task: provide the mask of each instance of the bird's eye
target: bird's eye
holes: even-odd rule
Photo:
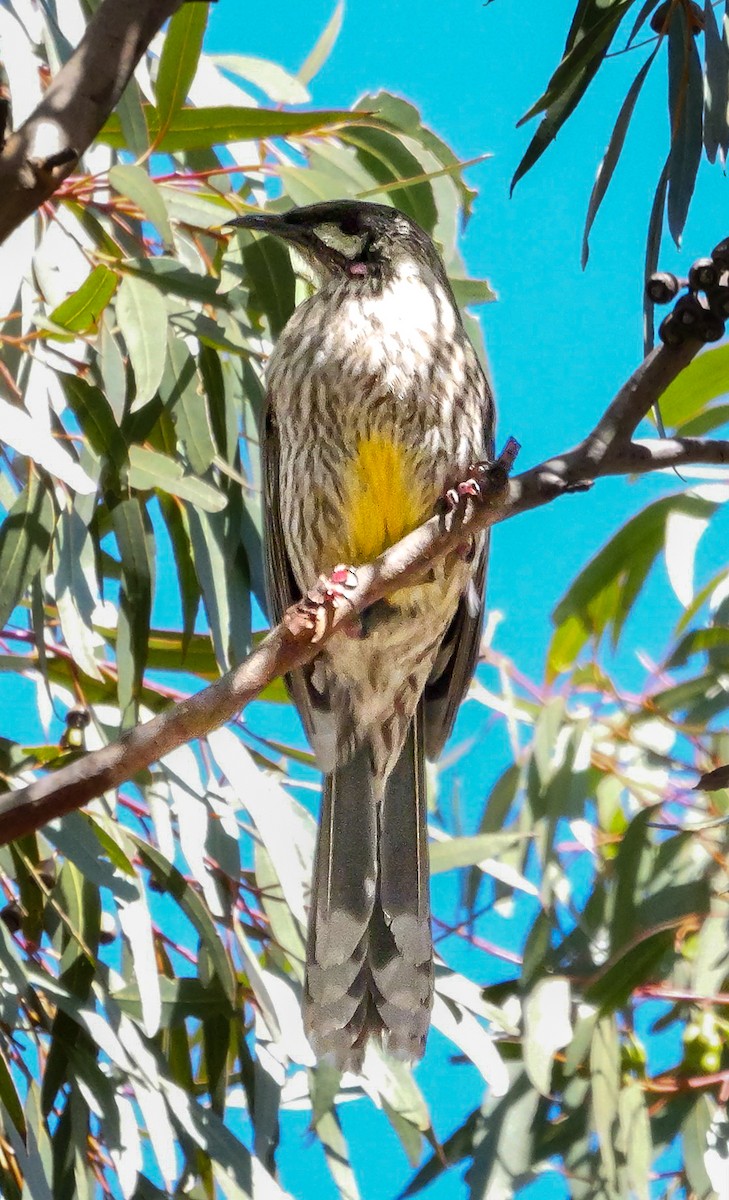
[[[356,259],[362,252],[367,241],[367,234],[362,232],[347,232],[339,224],[331,223],[327,223],[316,226],[315,232],[320,241],[330,248],[336,250],[350,260]]]
[[[340,222],[340,228],[344,234],[351,235],[362,234],[361,226],[359,218],[356,213],[344,214]]]

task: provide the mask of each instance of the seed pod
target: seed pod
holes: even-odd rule
[[[667,304],[677,296],[680,286],[676,276],[668,272],[656,272],[651,275],[646,284],[646,292],[649,298],[655,303],[661,305]]]
[[[673,313],[677,321],[687,332],[691,332],[702,323],[706,309],[697,296],[689,294],[679,298],[674,307]]]
[[[700,324],[697,331],[704,342],[709,343],[720,341],[724,334],[725,327],[722,319],[713,312],[707,311],[704,316],[703,320]]]
[[[725,238],[715,246],[711,253],[711,257],[720,269],[724,271],[729,270],[729,238]]]
[[[672,14],[675,7],[671,0],[665,0],[656,10],[650,20],[650,27],[657,34],[667,34]],[[687,17],[690,31],[695,37],[705,28],[705,19],[702,9],[694,0],[683,7]]]
[[[17,903],[11,902],[0,910],[0,919],[11,934],[17,933],[21,929],[22,917],[21,910]]]
[[[706,290],[715,286],[719,277],[719,268],[712,258],[700,258],[694,262],[689,271],[688,280],[689,286],[694,290]]]
[[[62,748],[74,750],[85,750],[85,742],[84,731],[92,719],[87,708],[80,706],[75,706],[68,710],[66,717],[66,727],[60,739],[60,744]]]
[[[707,292],[707,297],[711,311],[723,321],[729,320],[729,287],[725,284],[721,284]]]

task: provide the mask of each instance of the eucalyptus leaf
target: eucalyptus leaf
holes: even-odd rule
[[[56,513],[52,494],[36,472],[31,472],[27,484],[7,514],[0,528],[0,577],[2,584],[0,595],[0,629],[2,629],[45,560],[49,550],[56,519]]]
[[[135,395],[132,408],[142,407],[153,398],[161,382],[166,356],[166,338],[168,319],[164,302],[155,288],[142,279],[128,273],[123,280],[117,296],[116,307],[117,318],[127,347],[135,378]]]
[[[703,146],[703,75],[695,39],[688,28],[686,12],[679,4],[673,9],[668,35],[669,91],[669,114],[671,125],[671,150],[669,159],[667,205],[668,225],[675,242],[679,246],[693,193]]]
[[[155,85],[157,112],[160,128],[154,135],[155,143],[161,141],[176,115],[183,107],[196,72],[208,16],[208,9],[206,4],[188,4],[182,6],[171,18],[160,57]]]

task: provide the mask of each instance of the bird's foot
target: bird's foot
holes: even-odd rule
[[[500,490],[508,475],[521,447],[515,438],[509,437],[502,451],[496,459],[484,459],[469,466],[469,477],[459,482],[444,493],[440,503],[441,510],[447,513],[455,511],[466,498],[485,500],[491,490]]]
[[[472,464],[467,478],[448,488],[439,501],[436,511],[443,515],[452,515],[460,510],[465,512],[465,504],[470,498],[480,503],[486,503],[494,501],[505,492],[512,466],[520,450],[520,444],[514,437],[509,437],[502,451],[495,460],[485,459]],[[456,556],[467,562],[472,562],[476,549],[476,540],[470,535],[456,550]]]
[[[357,575],[353,567],[345,564],[338,564],[329,575],[320,575],[318,581],[305,595],[297,607],[298,612],[305,620],[308,627],[314,630],[313,643],[320,641],[332,625],[334,617],[342,608],[351,604],[349,594],[357,583]],[[342,625],[342,630],[348,636],[359,637],[360,619],[353,613],[351,619]]]

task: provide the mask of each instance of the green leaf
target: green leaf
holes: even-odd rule
[[[250,648],[250,594],[247,567],[239,536],[239,519],[240,497],[232,494],[226,511],[218,513],[206,513],[186,503],[186,511],[189,523],[193,558],[202,594],[215,651],[221,670],[225,670],[243,659]]]
[[[196,72],[201,51],[208,15],[208,5],[204,3],[183,4],[171,19],[164,40],[160,56],[155,84],[159,130],[153,136],[156,149],[185,102]]]
[[[676,435],[682,437],[702,437],[716,429],[729,423],[729,404],[716,404],[677,428]]]
[[[57,306],[49,315],[49,321],[71,332],[80,333],[96,329],[99,318],[114,294],[118,285],[119,279],[117,274],[104,265],[98,265],[90,274],[81,286]]]
[[[234,1007],[237,1002],[237,981],[228,956],[205,904],[198,894],[186,881],[184,877],[158,850],[136,835],[130,834],[137,846],[140,857],[155,879],[176,902],[195,928],[209,956],[227,999]]]
[[[49,842],[58,849],[64,857],[77,868],[77,875],[98,888],[103,887],[111,889],[113,885],[113,867],[109,860],[106,846],[102,846],[97,834],[97,830],[88,816],[79,812],[71,812],[51,822],[47,827],[47,834]],[[81,912],[80,903],[77,907],[77,913]]]
[[[662,0],[645,0],[635,19],[626,43],[626,49],[632,46],[638,34],[648,18]]]
[[[224,494],[210,484],[194,475],[185,474],[180,463],[158,452],[138,446],[130,446],[130,466],[128,474],[129,485],[133,488],[141,490],[157,489],[189,501],[206,512],[221,512],[226,506],[228,501]]]
[[[433,1027],[454,1044],[478,1070],[487,1084],[492,1095],[504,1095],[508,1090],[509,1082],[508,1071],[492,1036],[466,1007],[451,1000],[446,991],[439,988],[434,1001],[432,1020]]]
[[[141,1003],[141,1025],[148,1037],[153,1037],[158,1031],[161,1021],[161,997],[151,918],[144,888],[132,869],[131,878],[126,870],[122,871],[116,868],[114,892],[120,925],[131,952],[132,974],[139,990]]]
[[[605,1016],[598,1021],[593,1037],[590,1058],[590,1069],[593,1116],[602,1163],[609,1186],[617,1193],[618,1182],[615,1146],[619,1125],[618,1107],[620,1090],[620,1047],[614,1016]]]
[[[675,938],[675,927],[681,923],[677,919],[669,929],[659,929],[645,934],[610,961],[588,985],[585,995],[588,1000],[598,1006],[602,1013],[608,1014],[625,1006],[632,992],[658,973],[660,965],[671,951]]]
[[[201,274],[191,270],[176,259],[162,255],[137,259],[129,258],[124,261],[123,268],[127,276],[146,281],[165,295],[170,295],[214,305],[223,310],[231,305],[227,297],[218,291],[218,281],[214,276]]]
[[[250,235],[240,235],[242,247],[242,261],[246,280],[250,290],[250,311],[266,316],[272,336],[278,336],[291,315],[295,305],[295,279],[288,252],[277,239],[270,237],[254,238]]]
[[[567,978],[555,976],[547,976],[536,981],[523,1000],[524,1035],[522,1044],[524,1067],[534,1087],[544,1096],[550,1097],[553,1060],[556,1052],[568,1046],[572,1038],[570,984]]]
[[[449,279],[457,302],[460,308],[494,302],[496,295],[487,279],[476,279],[468,277],[458,278],[449,273]]]
[[[118,118],[118,122],[125,145],[135,158],[141,158],[149,148],[150,141],[145,118],[143,98],[142,92],[136,79],[132,77],[124,89],[115,109],[114,117]]]
[[[520,1064],[509,1063],[511,1084],[507,1095],[497,1098],[488,1094],[482,1105],[484,1134],[474,1149],[472,1162],[465,1176],[471,1196],[492,1200],[514,1196],[531,1163],[535,1129],[535,1118],[540,1096],[532,1087]]]
[[[519,126],[541,112],[546,112],[572,82],[577,74],[593,64],[594,57],[602,57],[622,17],[624,11],[634,0],[579,0],[568,35],[562,60],[552,76],[545,92],[519,121]]]
[[[123,280],[116,300],[116,310],[120,328],[126,344],[135,377],[135,396],[131,409],[136,410],[153,398],[160,384],[164,370],[166,353],[168,317],[164,301],[158,290],[148,282],[128,273]]]
[[[413,1177],[407,1187],[400,1194],[397,1200],[403,1200],[417,1193],[440,1176],[448,1167],[471,1157],[475,1144],[480,1141],[483,1134],[484,1120],[479,1108],[470,1113],[462,1125],[438,1149],[438,1153],[434,1154]],[[474,1196],[481,1194],[473,1192]]]
[[[729,343],[705,351],[698,355],[689,366],[683,369],[661,395],[660,404],[663,419],[668,427],[681,427],[701,414],[712,401],[729,393]]]
[[[572,584],[568,592],[555,609],[553,619],[556,629],[549,648],[548,675],[551,679],[572,665],[580,651],[591,637],[597,644],[606,631],[611,628],[613,644],[617,644],[625,621],[648,576],[649,571],[664,543],[667,518],[670,513],[677,511],[697,516],[710,515],[715,509],[715,503],[695,497],[681,494],[656,501],[630,520],[593,559]]]
[[[675,595],[685,609],[692,603],[694,595],[694,571],[696,554],[701,538],[708,528],[711,514],[675,511],[669,513],[666,524],[664,556],[668,578]]]
[[[14,1124],[4,1125],[4,1131],[9,1143],[8,1149],[12,1154],[14,1161],[14,1171],[23,1179],[23,1196],[31,1197],[35,1200],[54,1200],[51,1184],[52,1168],[52,1155],[47,1130],[41,1116],[37,1086],[31,1081],[25,1106],[26,1112],[26,1139],[21,1138]],[[4,1157],[7,1162],[8,1152],[4,1150]]]
[[[117,474],[121,473],[128,464],[128,456],[127,447],[109,403],[101,390],[76,375],[62,374],[60,377],[66,399],[82,431],[97,455],[109,462]]]
[[[332,1108],[320,1117],[315,1126],[315,1131],[324,1151],[326,1162],[338,1191],[341,1200],[360,1200],[360,1196],[351,1162],[347,1144],[338,1115]]]
[[[0,1045],[0,1100],[17,1131],[24,1139],[26,1135],[26,1124],[23,1106],[9,1066],[3,1050]]]
[[[309,92],[300,79],[292,75],[278,64],[255,56],[235,54],[212,55],[212,60],[221,69],[252,83],[267,95],[270,100],[282,104],[307,104],[310,99]]]
[[[113,528],[119,549],[121,562],[121,587],[117,644],[117,660],[119,704],[123,714],[123,726],[127,727],[136,721],[137,706],[145,668],[153,589],[154,561],[154,536],[146,508],[138,498],[134,497],[116,504],[111,514]]]
[[[683,1154],[687,1181],[693,1195],[699,1200],[716,1200],[716,1195],[707,1171],[705,1163],[708,1136],[713,1116],[713,1102],[709,1096],[699,1095],[681,1126]]]
[[[703,145],[703,76],[696,41],[688,27],[685,10],[680,4],[673,9],[668,35],[669,107],[672,137],[669,164],[667,210],[669,230],[679,247],[694,188]]]
[[[656,814],[656,807],[648,807],[634,817],[622,839],[615,863],[615,898],[610,933],[610,945],[612,954],[624,947],[633,937],[637,931],[636,924],[638,914],[644,899],[644,892],[650,880],[654,861],[653,847],[650,841],[650,825]]]
[[[274,1040],[280,1041],[282,1036],[282,1027],[277,1013],[275,1004],[266,981],[266,975],[258,959],[253,947],[247,938],[237,918],[233,916],[233,927],[241,952],[249,986],[254,994],[256,1003],[266,1024],[269,1033]]]
[[[671,156],[669,152],[657,184],[650,213],[646,244],[644,277],[646,281],[657,269],[662,238],[667,188]],[[644,355],[648,355],[654,344],[654,314],[655,306],[644,287],[643,299],[644,321]],[[654,413],[658,424],[661,420],[661,406],[656,402]]]
[[[182,442],[194,474],[201,475],[207,471],[216,456],[217,452],[212,430],[207,400],[195,360],[181,339],[171,334],[169,338],[167,364],[160,391],[163,399],[171,414],[179,437]]]
[[[729,929],[725,915],[710,915],[704,920],[698,934],[697,952],[693,964],[693,974],[692,985],[698,994],[711,995],[720,990],[729,972]]]
[[[417,108],[400,97],[382,91],[364,97],[356,104],[356,112],[371,110],[376,113],[376,124],[385,125],[394,131],[407,135],[409,146],[414,149],[415,157],[420,158],[417,147],[425,152],[424,162],[429,163],[426,172],[429,178],[435,178],[439,173],[433,166],[439,167],[449,176],[448,187],[454,188],[459,198],[465,220],[469,218],[476,192],[467,185],[462,175],[463,165],[450,147],[428,127],[424,124]],[[451,216],[450,212],[440,211],[437,226],[440,231]],[[442,202],[445,193],[441,192],[438,198],[439,207],[449,207]]]
[[[107,312],[102,319],[99,338],[97,342],[97,361],[103,384],[103,390],[116,422],[121,424],[126,406],[127,392],[127,376],[125,363],[112,328],[112,323]]]
[[[97,652],[103,648],[102,639],[93,631],[93,613],[99,601],[97,590],[95,548],[88,529],[78,509],[62,511],[56,528],[55,575],[56,603],[63,636],[74,661],[86,674],[101,682],[103,678],[97,659]]]
[[[210,661],[210,674],[206,677],[213,679],[218,677],[218,668],[206,634],[195,640],[194,627],[202,593],[196,575],[192,554],[190,530],[184,507],[162,494],[159,498],[161,512],[171,542],[176,565],[183,620],[183,635],[181,645],[174,650],[174,660],[178,666],[185,665],[197,674],[201,674],[200,665],[193,659],[187,659],[196,640],[205,645],[206,656]],[[152,661],[153,646],[150,639],[150,665],[154,665]]]
[[[204,985],[198,978],[186,977],[171,979],[164,976],[158,977],[162,1005],[161,1012],[161,1027],[166,1029],[190,1018],[200,1021],[215,1015],[232,1016],[235,1010],[224,993],[217,973],[209,985]],[[123,988],[113,993],[114,999],[120,1009],[136,1021],[141,1021],[142,1012],[140,991],[136,982],[125,982]]]
[[[729,24],[725,14],[722,34],[718,30],[714,6],[710,0],[705,0],[704,8],[705,64],[704,97],[704,144],[708,160],[714,164],[718,154],[723,165],[729,150]]]
[[[653,1155],[650,1123],[643,1089],[637,1079],[628,1078],[624,1080],[618,1099],[618,1108],[621,1148],[626,1160],[626,1173],[631,1195],[635,1196],[637,1200],[650,1200],[650,1188],[649,1184]]]
[[[95,493],[97,489],[96,481],[81,467],[74,453],[67,449],[55,434],[52,427],[16,404],[12,404],[0,397],[0,427],[3,432],[3,441],[19,454],[25,456],[83,496]],[[7,493],[7,480],[2,491]]]
[[[550,80],[546,90],[518,123],[521,124],[541,112],[545,114],[512,178],[511,190],[539,159],[578,104],[602,64],[623,15],[633,0],[583,0],[578,6],[562,60]]]
[[[0,631],[4,626],[34,577],[41,568],[47,556],[56,519],[55,505],[52,494],[35,471],[31,470],[27,484],[9,511],[0,529],[0,577],[2,584],[0,591]]]
[[[150,137],[157,151],[169,153],[208,148],[212,145],[224,145],[230,142],[276,137],[293,138],[315,132],[333,129],[359,118],[346,110],[330,110],[298,112],[229,106],[186,108],[178,110],[171,118],[161,137],[161,126],[158,111],[145,104],[144,113]],[[127,149],[119,120],[113,113],[96,138],[115,149]]]
[[[171,245],[174,239],[163,192],[142,167],[130,164],[112,166],[108,172],[109,183],[119,194],[128,198],[140,209],[143,214],[155,227],[165,243]],[[189,5],[180,12],[189,10]]]
[[[307,56],[298,73],[299,80],[305,84],[310,82],[319,72],[334,48],[342,26],[344,14],[344,0],[337,0],[333,13],[314,46]]]
[[[644,82],[660,47],[659,43],[639,71],[630,87],[621,107],[604,156],[598,168],[597,177],[590,197],[583,236],[581,263],[584,270],[589,257],[589,237],[593,224],[611,181],[622,151],[635,106]]]
[[[344,128],[339,136],[357,149],[359,159],[365,168],[379,184],[395,183],[417,177],[427,172],[427,168],[416,155],[417,143],[411,138],[384,128],[358,125]],[[428,232],[432,232],[438,219],[438,211],[434,200],[432,186],[426,181],[403,187],[388,189],[392,203],[410,216]]]
[[[516,832],[491,833],[432,842],[430,846],[430,864],[431,874],[436,874],[451,870],[478,865],[486,858],[497,858],[507,849],[529,836]]]

